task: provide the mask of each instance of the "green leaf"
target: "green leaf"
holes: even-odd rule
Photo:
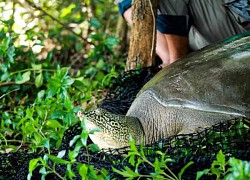
[[[71,102],[69,97],[67,94],[65,97],[64,105],[67,110],[70,111],[72,107],[72,102]]]
[[[74,172],[73,172],[71,168],[72,166],[72,164],[68,164],[67,167],[67,174],[70,179],[72,179],[76,176]]]
[[[12,19],[6,21],[4,22],[10,26],[12,26],[13,25],[15,21]]]
[[[50,149],[50,140],[48,139],[44,139],[42,142],[42,144],[45,148]],[[39,135],[38,137],[40,138]]]
[[[53,128],[59,128],[63,126],[56,120],[48,120],[46,123],[47,126]]]
[[[112,168],[113,172],[117,173],[118,174],[124,176],[122,177],[127,177],[127,175],[128,173],[124,171],[121,171],[113,167]]]
[[[133,151],[139,154],[139,153],[136,147],[135,141],[132,137],[131,135],[130,137],[130,143],[131,151]]]
[[[114,36],[110,36],[105,40],[105,44],[108,48],[112,49],[113,46],[118,44],[119,42],[119,38]]]
[[[98,179],[97,174],[96,176],[96,171],[94,170],[94,166],[90,165],[88,165],[88,175],[89,179]]]
[[[226,177],[226,179],[233,179],[237,180],[246,179],[250,179],[250,162],[246,161],[244,161],[231,157],[229,160],[229,166],[230,164],[231,168],[229,168],[230,175],[229,173]]]
[[[109,180],[110,180],[109,172],[104,168],[102,168],[101,171],[101,173],[104,178],[102,179]]]
[[[222,163],[221,164],[221,165],[225,165],[226,161],[225,159],[225,155],[223,154],[222,150],[220,150],[216,157],[218,162]]]
[[[135,166],[135,154],[133,153],[129,153],[129,163],[133,166]]]
[[[8,49],[7,54],[7,56],[10,63],[14,63],[15,49],[15,48],[16,47],[12,46]]]
[[[83,90],[85,87],[85,86],[82,81],[78,80],[75,80],[73,85],[78,89],[78,90],[83,91]]]
[[[71,112],[67,112],[69,113],[66,113],[64,120],[64,123],[68,126],[70,126],[72,123],[72,119],[73,121],[74,116]],[[69,111],[69,110],[68,109],[68,111]]]
[[[196,180],[199,180],[205,173],[202,171],[198,171],[196,174]]]
[[[75,135],[77,136],[73,136],[75,137],[71,140],[69,145],[70,145],[71,148],[73,145],[74,143],[75,145],[75,143],[80,137],[80,135]]]
[[[74,149],[73,151],[69,151],[68,156],[71,162],[74,162],[76,157],[78,156],[78,151],[77,153]]]
[[[29,165],[29,172],[33,172],[36,167],[40,165],[40,164],[37,163],[41,160],[41,158],[37,158],[35,159],[30,160]]]
[[[6,71],[3,75],[2,73],[1,80],[2,81],[4,81],[8,79],[9,75],[8,71],[7,73]],[[0,67],[1,68],[1,65]],[[2,69],[0,69],[0,70],[1,70]]]
[[[48,94],[49,96],[53,96],[59,92],[61,85],[60,79],[52,77],[53,78],[49,78],[48,81],[48,85],[47,83],[48,89]]]
[[[81,141],[84,146],[88,145],[87,144],[88,135],[88,131],[83,131],[81,134]]]
[[[44,154],[43,159],[43,161],[47,163],[48,161],[48,154]]]
[[[99,152],[100,150],[100,149],[97,144],[91,144],[87,146],[91,149],[92,152]]]
[[[81,141],[78,141],[75,146],[74,151],[74,152],[79,153],[81,149],[83,146],[83,145]]]
[[[105,64],[103,59],[100,59],[97,64],[96,67],[98,69],[103,69],[104,66],[105,68]]]
[[[63,150],[59,152],[57,156],[59,158],[63,158],[66,153],[66,150]]]
[[[53,52],[51,50],[47,55],[46,59],[47,61],[51,61],[53,54]]]
[[[67,76],[67,77],[64,78],[62,84],[63,86],[67,87],[73,84],[74,83],[74,79],[71,79],[71,78]]]
[[[29,172],[28,177],[27,175],[27,180],[31,180],[32,176],[32,172]]]
[[[6,51],[9,47],[10,41],[11,41],[11,37],[7,36],[3,39],[2,45],[2,49],[5,53]]]
[[[77,52],[81,51],[83,48],[83,47],[82,43],[77,43],[75,46]]]
[[[49,160],[50,158],[53,162],[61,164],[70,164],[70,162],[65,160],[52,155],[48,154]]]
[[[63,118],[64,112],[66,112],[60,109],[56,109],[51,116],[51,119],[58,119]]]
[[[0,48],[0,58],[3,58],[4,54],[3,50],[1,49],[1,45]]]
[[[130,167],[125,166],[125,170],[121,171],[113,167],[112,168],[113,171],[123,176],[123,177],[134,178],[141,176],[140,175],[140,174],[133,171],[129,168]]]
[[[37,97],[37,98],[40,102],[45,95],[45,90],[42,90],[38,92]]]
[[[100,28],[101,27],[101,23],[95,18],[91,18],[90,23],[91,26],[95,28]]]
[[[102,132],[103,130],[99,128],[94,128],[90,130],[89,133],[90,134],[94,134],[96,132]]]
[[[42,65],[40,64],[34,64],[32,63],[31,65],[34,70],[41,70],[42,69]]]
[[[181,179],[182,179],[182,176],[186,169],[192,165],[193,164],[195,163],[192,161],[191,161],[185,165],[178,174],[178,178]]]
[[[82,80],[83,85],[86,87],[90,87],[91,85],[90,79],[88,78],[86,78]]]
[[[46,115],[47,111],[47,109],[46,111],[43,107],[39,106],[35,106],[36,111],[38,115],[41,119],[44,119]]]
[[[21,80],[17,80],[16,83],[17,84],[22,84],[30,80],[30,76],[31,72],[29,71],[26,72],[22,74],[22,79]]]
[[[138,157],[137,162],[135,166],[135,172],[138,172],[139,165],[144,162],[143,161],[140,157],[139,159]]]
[[[45,167],[41,167],[39,171],[39,173],[46,175],[47,173],[46,168]]]
[[[82,178],[82,179],[86,179],[87,176],[88,178],[88,166],[85,164],[83,164],[79,166],[78,172]]]

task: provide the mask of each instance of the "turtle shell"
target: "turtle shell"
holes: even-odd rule
[[[237,117],[250,117],[250,32],[236,36],[225,41],[211,45],[201,50],[192,53],[178,60],[174,63],[164,68],[141,89],[127,113],[127,116],[137,117],[141,123],[146,136],[146,142],[149,143],[171,135],[186,133],[193,133],[197,128],[210,126],[219,122],[236,118]]]
[[[210,46],[202,50],[195,52],[160,71],[156,76],[145,85],[139,93],[138,96],[145,91],[150,91],[153,96],[158,101],[167,106],[177,106],[208,111],[224,112],[249,116],[250,114],[250,32],[242,37],[240,35],[236,40],[234,39],[228,40],[216,45]]]

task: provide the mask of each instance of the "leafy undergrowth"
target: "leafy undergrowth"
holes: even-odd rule
[[[53,51],[49,51],[45,59],[38,59],[39,54],[33,52],[32,47],[20,46],[16,47],[14,44],[18,37],[18,34],[11,34],[3,29],[0,33],[0,121],[0,152],[11,152],[20,149],[27,149],[34,152],[41,151],[45,149],[56,148],[60,146],[63,134],[66,129],[79,121],[76,115],[79,110],[88,110],[96,106],[101,99],[105,96],[106,90],[111,81],[117,74],[115,68],[109,64],[105,64],[102,58],[97,64],[87,66],[80,70],[76,70],[69,65],[68,67],[62,67],[53,54]],[[107,45],[102,43],[104,50]],[[96,56],[95,52],[92,52],[93,56]],[[6,25],[11,22],[6,22]],[[114,41],[114,45],[117,43]]]
[[[88,151],[97,152],[101,150],[94,144],[87,144],[88,135],[95,133],[99,129],[95,129],[90,131],[86,128],[86,116],[81,121],[81,126],[82,130],[81,134],[77,135],[70,141],[69,146],[74,148],[67,153],[65,150],[58,152],[56,156],[49,153],[44,154],[43,157],[39,157],[31,160],[29,164],[29,170],[28,179],[32,179],[32,174],[35,169],[39,169],[42,179],[46,179],[46,175],[53,174],[60,179],[73,179],[76,177],[76,173],[80,175],[81,179],[89,179],[104,180],[111,179],[108,171],[104,168],[98,169],[93,166],[90,161],[86,164],[78,161],[77,157],[83,151],[79,151],[84,148],[88,154],[90,152]],[[113,162],[114,164],[119,163],[123,163],[123,161],[128,160],[129,164],[123,166],[123,169],[117,169],[113,167],[112,168],[113,177],[115,172],[121,179],[155,179],[178,180],[185,179],[185,171],[192,171],[193,161],[188,162],[185,166],[180,169],[178,174],[176,174],[169,168],[169,164],[175,161],[175,160],[160,151],[153,152],[157,155],[154,159],[150,158],[145,154],[143,145],[139,148],[135,145],[135,141],[131,138],[130,145],[130,150],[122,162]],[[196,173],[196,180],[202,179],[206,174],[206,179],[210,179],[223,180],[221,179],[230,180],[246,180],[250,178],[250,162],[244,161],[231,157],[227,161],[226,155],[220,150],[216,156],[209,169],[205,169]],[[64,175],[57,172],[57,165],[66,165],[66,171]],[[143,167],[151,170],[141,173],[139,169],[143,166]],[[76,166],[76,169],[72,168]]]
[[[122,171],[117,169],[113,168],[113,171],[121,175],[127,179],[151,179],[178,180],[185,179],[185,176],[182,175],[186,171],[190,171],[194,162],[190,161],[182,168],[178,174],[174,174],[168,166],[169,163],[174,162],[174,160],[170,158],[165,154],[159,151],[155,153],[159,155],[159,158],[155,158],[153,162],[148,159],[145,155],[142,149],[138,150],[135,146],[133,141],[131,141],[131,149],[126,158],[129,158],[129,161],[133,168],[133,169],[126,166]],[[222,151],[219,151],[216,157],[216,160],[213,161],[210,168],[199,171],[196,174],[196,180],[202,179],[206,174],[206,178],[220,180],[246,180],[250,178],[250,162],[237,159],[233,157],[229,158],[227,161],[225,156]],[[138,166],[143,163],[147,165],[147,166],[151,166],[154,170],[154,171],[147,174],[140,174],[138,171]]]

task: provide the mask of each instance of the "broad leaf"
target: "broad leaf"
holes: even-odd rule
[[[30,80],[30,76],[31,72],[29,71],[26,72],[22,74],[22,79],[21,80],[17,80],[16,83],[17,84],[22,84],[29,81]]]

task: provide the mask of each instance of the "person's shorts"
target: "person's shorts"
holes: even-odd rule
[[[189,29],[190,28],[189,23],[188,10],[187,12],[185,1],[175,0],[158,0],[159,7],[158,12],[158,14],[156,19],[157,23],[157,30],[158,30],[164,34],[165,34],[188,35]],[[120,14],[123,15],[126,10],[131,7],[132,0],[117,0],[115,1],[118,5]]]

